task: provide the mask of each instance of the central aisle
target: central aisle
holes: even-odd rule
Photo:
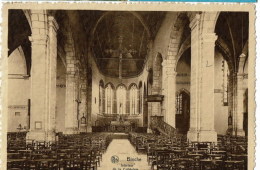
[[[150,170],[150,166],[148,165],[147,158],[146,154],[140,154],[136,152],[134,147],[131,144],[128,139],[113,139],[109,146],[108,146],[107,150],[103,155],[101,165],[98,169],[99,170]],[[127,161],[128,156],[129,157],[135,159],[134,161]],[[112,161],[112,157],[117,159],[118,157],[118,161]]]

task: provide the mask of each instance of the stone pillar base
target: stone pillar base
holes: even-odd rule
[[[233,136],[245,136],[245,131],[242,129],[237,129],[237,131],[233,130],[232,133]]]
[[[214,131],[207,131],[203,130],[205,131],[198,131],[200,132],[194,131],[189,131],[187,135],[188,140],[192,142],[194,141],[197,142],[217,142],[217,133]]]
[[[149,128],[147,128],[147,133],[152,133],[152,130]]]
[[[47,132],[43,131],[31,131],[27,133],[26,138],[28,140],[40,141],[44,141],[48,142],[51,141],[55,141],[55,132],[51,131]]]
[[[48,131],[46,135],[46,140],[49,141],[54,142],[56,138],[56,135],[54,131]]]
[[[87,126],[87,132],[90,133],[92,132],[92,126]]]
[[[79,129],[77,128],[66,128],[64,134],[79,134]]]
[[[189,130],[187,134],[187,138],[190,142],[194,141],[198,141],[198,137],[199,139],[197,131]]]

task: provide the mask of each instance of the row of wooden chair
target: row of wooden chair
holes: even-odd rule
[[[246,138],[236,137],[219,136],[217,143],[211,142],[190,142],[183,136],[167,137],[169,136],[150,134],[134,133],[130,133],[129,138],[131,142],[136,148],[137,152],[143,152],[147,154],[147,158],[148,162],[151,166],[151,169],[217,169],[233,169],[242,170],[246,169],[247,165],[247,150],[240,147],[247,148],[247,142]],[[226,140],[227,137],[230,140]]]
[[[69,135],[58,134],[55,142],[51,142],[41,141],[27,141],[23,142],[23,146],[21,149],[20,144],[15,145],[15,142],[9,142],[13,144],[8,146],[7,161],[7,165],[8,169],[18,168],[19,169],[97,169],[97,168],[102,160],[102,154],[106,149],[111,140],[110,134],[96,133],[91,134],[87,134]],[[23,139],[19,139],[20,142]]]

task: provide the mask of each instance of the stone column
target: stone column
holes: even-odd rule
[[[243,105],[244,107],[244,100],[243,102],[244,96],[244,91],[245,91],[243,87],[244,74],[237,74],[237,89],[236,110],[236,135],[239,136],[245,136],[245,133],[243,129],[243,122],[244,114],[244,110]]]
[[[80,78],[80,101],[81,101],[79,110],[80,128],[80,132],[87,132],[87,124],[81,124],[81,118],[83,117],[83,113],[86,121],[87,119],[87,88],[86,79],[86,75],[81,75]]]
[[[83,112],[85,117],[86,117],[87,111],[87,93],[86,95],[87,89],[87,85],[85,75],[84,76],[80,76],[80,100],[81,102],[80,107],[79,111],[80,109],[80,117],[84,116],[83,115]]]
[[[77,91],[77,81],[76,67],[75,58],[71,44],[66,44],[65,48],[66,54],[66,65],[67,63],[66,72],[66,90],[65,109],[65,134],[74,134],[78,133],[78,127],[77,112],[77,108],[78,94],[76,93]]]
[[[165,90],[165,98],[166,102],[165,109],[166,113],[165,114],[165,122],[175,128],[176,127],[175,122],[175,117],[176,111],[175,106],[176,94],[176,72],[174,69],[174,65],[175,60],[169,60],[168,58],[166,66],[166,73],[165,78],[166,80],[165,85],[166,83]]]
[[[57,35],[58,25],[56,21],[53,16],[49,16],[48,18],[49,34],[49,78],[49,103],[48,124],[49,126],[48,127],[47,140],[54,140],[53,137],[54,137],[56,118],[56,83],[57,63]]]
[[[46,11],[42,10],[31,10],[32,26],[32,35],[30,38],[32,45],[32,50],[31,91],[31,109],[30,126],[30,130],[27,135],[27,139],[38,140],[43,141],[55,141],[55,117],[56,95],[56,71],[57,49],[57,44],[56,33],[58,26],[53,17],[49,17],[49,23],[47,23],[47,18]],[[49,40],[48,37],[48,32],[49,34]]]
[[[191,32],[191,75],[190,80],[191,84],[190,89],[190,128],[188,132],[187,136],[190,141],[198,141],[199,125],[199,116],[200,112],[199,111],[199,100],[200,96],[199,95],[199,71],[201,61],[200,60],[200,55],[199,51],[200,43],[199,31],[200,19],[200,15],[196,15],[194,19],[192,20],[190,24]]]
[[[239,64],[238,73],[234,75],[236,79],[236,95],[234,95],[235,99],[234,112],[235,121],[233,123],[233,135],[241,136],[245,136],[245,133],[243,129],[244,107],[244,101],[243,103],[245,89],[244,88],[244,75],[243,68],[246,57],[246,55],[242,53],[239,58]]]
[[[234,129],[233,135],[241,136],[245,136],[245,133],[243,129],[244,107],[244,91],[245,93],[244,84],[244,76],[243,67],[246,57],[246,55],[242,53],[239,58],[239,67],[238,72],[236,75],[236,94],[235,112],[235,116]]]
[[[67,72],[66,79],[66,97],[65,104],[66,102],[65,109],[65,134],[74,134],[78,133],[78,128],[77,111],[77,100],[76,95],[77,97],[76,90],[77,87],[76,82],[76,78],[75,74],[71,73],[72,72]]]
[[[202,34],[202,40],[201,44],[202,48],[201,50],[202,62],[201,68],[202,70],[201,75],[202,77],[200,94],[201,98],[200,109],[200,132],[199,141],[204,141],[217,142],[217,133],[215,132],[214,125],[214,70],[215,48],[215,41],[217,40],[217,36],[213,33],[209,34],[210,33],[206,34]]]
[[[165,109],[167,104],[166,95],[167,94],[166,89],[166,83],[167,85],[166,81],[167,83],[166,76],[166,66],[167,64],[165,59],[162,63],[162,94],[164,97],[164,99],[161,105],[162,105],[162,115],[164,116],[164,120],[166,123],[166,109]]]
[[[196,15],[190,25],[191,29],[191,73],[191,104],[190,108],[191,112],[190,117],[190,128],[187,136],[190,141],[197,141],[201,142],[205,141],[212,142],[217,142],[217,134],[214,129],[214,78],[214,65],[215,43],[217,36],[213,33],[204,33],[202,36],[200,33],[200,15]]]

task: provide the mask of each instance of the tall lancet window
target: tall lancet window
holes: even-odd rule
[[[130,89],[130,114],[138,114],[138,90],[136,85],[132,85]]]
[[[182,114],[182,109],[183,111],[182,104],[182,93],[178,93],[176,97],[176,114]]]
[[[108,84],[105,91],[105,98],[106,96],[105,101],[105,113],[108,114],[112,114],[113,98],[113,89],[111,85],[109,84]]]
[[[120,114],[125,114],[126,112],[126,88],[122,85],[120,85],[117,89],[117,94],[116,92],[117,98],[117,113]]]
[[[227,106],[228,104],[228,81],[229,71],[227,62],[224,60],[222,62],[223,80],[223,102],[224,106]]]
[[[99,88],[99,112],[101,115],[104,111],[103,109],[103,105],[104,99],[103,101],[104,95],[103,97],[104,93],[103,90],[104,92],[104,85],[103,81],[100,81]]]

